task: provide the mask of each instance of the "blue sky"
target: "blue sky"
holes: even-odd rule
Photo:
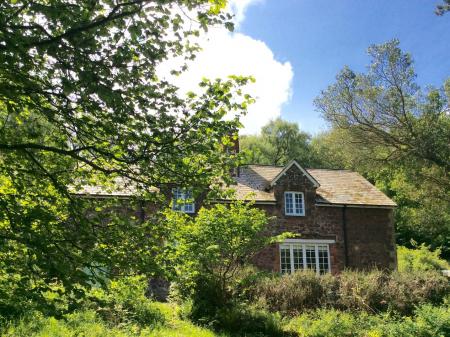
[[[290,82],[290,98],[280,106],[282,118],[300,123],[301,129],[314,134],[326,128],[326,124],[314,110],[313,101],[320,91],[333,82],[337,73],[346,65],[357,71],[364,71],[369,61],[366,51],[369,44],[385,42],[395,37],[400,40],[402,49],[411,53],[414,59],[419,84],[423,86],[429,85],[440,86],[446,78],[450,77],[450,13],[441,17],[434,15],[436,1],[416,0],[295,0],[262,0],[245,7],[245,18],[240,22],[237,32],[256,40],[261,41],[272,51],[274,59],[278,62],[291,65],[293,76]],[[265,112],[260,111],[261,118]]]

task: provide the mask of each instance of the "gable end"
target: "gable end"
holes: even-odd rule
[[[277,176],[271,181],[270,186],[273,187],[281,177],[283,177],[290,168],[294,165],[302,172],[313,185],[314,187],[318,188],[320,185],[315,178],[311,176],[305,169],[300,166],[296,160],[291,160]]]

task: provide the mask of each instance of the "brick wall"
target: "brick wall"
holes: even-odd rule
[[[265,210],[268,215],[276,217],[271,226],[272,234],[279,234],[287,231],[299,234],[301,239],[329,239],[334,240],[335,244],[330,244],[330,260],[332,273],[338,273],[345,268],[364,269],[372,267],[396,269],[396,256],[392,210],[388,209],[365,208],[337,207],[316,206],[316,189],[311,181],[296,167],[292,166],[283,177],[279,179],[274,187],[275,196],[277,201],[275,205],[258,205],[258,207]],[[303,192],[305,197],[305,216],[286,216],[284,210],[284,191],[294,191]],[[254,264],[261,268],[274,271],[279,271],[280,265],[279,248],[277,244],[266,248],[255,257]],[[344,213],[345,213],[347,244],[347,259],[345,254]]]
[[[349,208],[346,210],[347,226],[348,264],[349,268],[367,269],[373,267],[382,268],[395,269],[397,265],[394,233],[393,210],[386,209],[366,208]]]

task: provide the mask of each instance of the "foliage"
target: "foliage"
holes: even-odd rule
[[[83,336],[88,337],[134,337],[179,336],[188,337],[277,336],[321,337],[339,337],[343,336],[362,337],[392,337],[396,336],[413,337],[424,337],[447,336],[450,331],[450,309],[447,304],[440,307],[424,305],[417,308],[413,316],[409,317],[402,317],[390,314],[372,315],[365,313],[352,313],[340,311],[333,309],[329,310],[323,309],[302,314],[289,320],[285,323],[276,318],[274,323],[284,331],[275,330],[264,333],[259,332],[253,333],[239,331],[216,333],[205,328],[201,328],[177,317],[174,305],[158,303],[157,305],[164,314],[166,323],[155,328],[140,327],[135,325],[129,325],[121,327],[112,327],[107,324],[93,311],[82,311],[67,315],[62,319],[57,319],[50,317],[44,317],[40,312],[10,324],[1,330],[2,336],[9,337],[42,337],[46,336],[67,337]],[[260,316],[255,324],[261,325],[263,321]],[[274,316],[260,311],[259,315]],[[255,323],[255,321],[248,321],[243,324]]]
[[[287,336],[287,334],[283,332],[280,315],[271,313],[270,312],[249,306],[242,305],[238,305],[230,308],[223,309],[218,312],[218,318],[216,328],[217,329],[232,336],[256,336],[279,337]]]
[[[160,202],[163,196],[156,187],[164,187],[169,183],[200,188],[213,185],[219,176],[225,180],[237,157],[226,151],[240,125],[239,120],[251,98],[241,92],[240,86],[247,82],[246,78],[232,77],[227,80],[202,81],[200,93],[180,96],[176,87],[156,77],[157,68],[166,60],[176,57],[186,60],[193,59],[198,48],[192,39],[213,24],[224,24],[230,28],[229,16],[223,12],[225,2],[221,0],[123,1],[18,1],[0,2],[0,268],[0,292],[11,300],[0,302],[1,315],[18,314],[27,301],[39,302],[41,308],[46,305],[45,294],[54,284],[83,297],[79,290],[120,273],[144,272],[150,275],[161,273],[156,257],[164,230],[153,218],[144,222],[135,214],[143,201]],[[90,199],[74,196],[73,192],[82,194],[94,187],[102,186],[102,192],[130,192],[135,195],[128,203],[114,199]],[[224,120],[227,113],[235,113],[236,118]],[[185,67],[172,71],[179,74]],[[191,20],[184,12],[188,10]]]
[[[327,305],[328,297],[336,291],[337,287],[337,281],[330,275],[325,275],[319,278],[314,271],[300,271],[295,273],[281,276],[275,275],[261,279],[254,289],[253,293],[250,293],[252,299],[262,306],[272,311],[278,311],[285,314],[293,315],[306,310],[317,308]]]
[[[376,270],[369,272],[346,271],[337,276],[327,275],[318,277],[315,273],[302,271],[286,275],[269,277],[257,283],[253,292],[249,292],[248,299],[250,303],[255,303],[272,312],[279,312],[291,316],[313,309],[322,308],[332,308],[345,311],[375,313],[393,311],[403,314],[411,314],[415,306],[428,303],[438,305],[442,303],[450,290],[450,286],[446,277],[434,271],[420,272],[410,272],[406,273],[396,272],[388,274]]]
[[[292,319],[287,325],[287,330],[294,332],[299,336],[306,337],[315,336],[313,337],[325,336],[329,337],[334,336],[360,336],[360,330],[365,331],[369,323],[370,316],[366,314],[356,315],[349,313],[339,311],[334,309],[328,310],[323,309],[315,312],[306,313]]]
[[[159,308],[164,315],[164,323],[153,327],[143,326],[130,323],[119,326],[113,326],[108,322],[103,321],[99,315],[94,310],[85,310],[66,315],[63,319],[57,319],[50,317],[45,317],[40,313],[36,313],[17,322],[9,324],[2,332],[2,336],[9,337],[42,337],[46,336],[59,337],[73,337],[77,336],[92,337],[154,337],[161,336],[208,337],[218,336],[209,330],[198,327],[189,322],[178,319],[174,313],[176,309],[167,304],[155,303],[155,306]]]
[[[448,295],[450,292],[450,285],[447,277],[443,276],[440,272],[432,271],[425,272],[420,271],[418,272],[399,272],[393,273],[388,281],[384,286],[384,295],[387,308],[405,315],[411,314],[418,305],[428,304],[439,305],[448,300]]]
[[[374,313],[384,310],[386,310],[389,305],[382,285],[386,283],[390,278],[388,275],[378,270],[372,270],[374,271],[366,272],[348,271],[339,276],[338,301],[338,306],[353,311],[366,311]]]
[[[369,315],[365,313],[353,314],[336,310],[319,310],[315,312],[306,313],[294,318],[286,325],[286,329],[294,334],[303,337],[336,337],[341,336],[364,337],[392,337],[396,336],[413,337],[423,337],[446,336],[450,333],[450,309],[447,305],[440,307],[434,307],[429,305],[425,305],[417,308],[413,317],[400,317],[387,314],[379,315]]]
[[[131,324],[137,324],[141,326],[155,326],[164,323],[164,318],[151,300],[146,295],[148,284],[148,280],[142,276],[134,276],[130,277],[126,277],[111,281],[106,289],[98,288],[93,288],[87,295],[86,301],[83,305],[84,308],[89,308],[95,310],[104,321],[114,326],[119,326]]]
[[[249,262],[264,246],[282,239],[290,234],[285,234],[273,237],[268,230],[269,220],[264,211],[254,207],[252,202],[233,201],[228,204],[215,204],[208,208],[201,208],[196,217],[174,212],[167,213],[167,219],[173,235],[171,239],[174,245],[168,247],[169,264],[173,269],[173,279],[176,283],[177,294],[175,297],[172,290],[172,298],[190,299],[191,305],[188,315],[190,319],[205,325],[212,324],[219,328],[223,325],[224,312],[231,314],[236,308],[235,286],[236,278],[242,267]]]
[[[195,218],[183,213],[169,211],[165,214],[172,234],[171,240],[176,244],[168,247],[171,251],[169,255],[175,279],[187,291],[194,285],[197,279],[201,282],[211,279],[214,285],[225,296],[228,292],[228,285],[240,267],[249,262],[260,249],[267,245],[278,241],[289,235],[289,233],[274,237],[269,234],[269,220],[264,211],[253,206],[253,202],[234,201],[227,204],[217,203],[208,208],[202,207]]]
[[[450,0],[443,0],[443,3],[437,5],[436,8],[435,13],[438,15],[442,15],[447,12],[450,11]]]
[[[347,129],[361,141],[369,142],[374,150],[381,147],[385,150],[375,153],[381,159],[414,159],[426,167],[436,166],[442,169],[449,169],[448,158],[450,154],[447,141],[450,131],[450,121],[444,110],[447,103],[447,98],[444,92],[434,89],[429,91],[427,95],[422,94],[414,80],[416,76],[413,69],[411,56],[401,51],[397,39],[384,44],[371,46],[368,51],[373,60],[367,74],[358,74],[347,68],[343,69],[337,77],[336,83],[328,87],[315,102],[316,106],[322,113],[325,119],[340,128]]]
[[[411,56],[401,51],[397,39],[384,44],[370,46],[369,51],[372,61],[367,73],[356,73],[348,68],[343,69],[338,75],[335,83],[327,88],[315,101],[316,106],[326,120],[330,122],[333,129],[313,142],[314,147],[330,166],[356,170],[374,182],[396,201],[399,207],[396,213],[396,229],[399,234],[398,243],[408,246],[411,239],[429,245],[434,249],[441,247],[444,256],[448,256],[450,249],[448,245],[450,234],[450,181],[448,176],[450,155],[448,143],[450,136],[450,119],[448,112],[450,80],[446,81],[440,89],[430,88],[423,92],[415,81],[416,76]]]
[[[271,121],[261,128],[261,135],[245,135],[241,136],[240,143],[241,149],[248,152],[246,160],[248,163],[259,164],[286,165],[290,160],[295,159],[305,167],[310,167],[315,165],[315,158],[310,148],[310,144],[311,136],[305,132],[299,130],[298,124],[289,122],[279,118]]]
[[[403,246],[397,246],[397,253],[398,267],[399,271],[407,272],[416,271],[441,270],[446,269],[450,269],[449,263],[447,261],[440,258],[441,253],[439,249],[432,251],[424,244],[411,249]]]

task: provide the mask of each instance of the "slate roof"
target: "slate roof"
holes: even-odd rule
[[[320,185],[317,189],[317,203],[326,204],[334,204],[383,206],[394,207],[395,203],[358,173],[346,170],[310,169],[305,169]],[[267,202],[274,202],[275,198],[273,193],[270,189],[270,182],[285,168],[280,166],[249,165],[240,168],[240,174],[236,179],[237,185],[232,186],[236,191],[236,195],[238,199],[249,199],[249,193],[254,193],[253,197],[256,201]]]
[[[316,203],[320,204],[343,205],[358,205],[384,207],[396,207],[395,203],[358,173],[346,170],[310,169],[305,169],[320,185],[317,189],[317,196]],[[273,190],[269,185],[274,179],[285,167],[279,166],[257,165],[250,165],[241,167],[239,176],[235,177],[236,185],[229,186],[235,190],[237,199],[244,200],[248,200],[253,199],[258,202],[267,202],[272,203],[276,201]],[[132,183],[121,180],[117,182],[117,188],[107,188],[100,186],[84,186],[78,189],[73,193],[83,195],[125,197],[133,195],[136,191]]]

